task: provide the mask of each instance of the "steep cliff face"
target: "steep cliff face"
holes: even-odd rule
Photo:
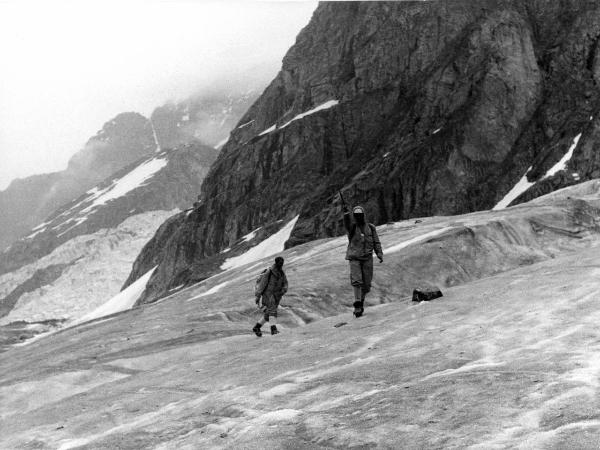
[[[422,216],[463,213],[521,201],[599,175],[600,164],[593,147],[600,136],[600,122],[596,118],[600,97],[597,85],[600,67],[600,5],[596,2],[538,0],[529,2],[492,0],[476,2],[457,0],[441,2],[334,2],[321,4],[283,61],[282,70],[238,124],[203,184],[203,204],[197,213],[162,228],[135,264],[131,282],[158,262],[159,266],[149,284],[148,300],[159,297],[175,279],[199,279],[217,270],[207,262],[218,258],[219,252],[256,228],[300,215],[287,246],[341,233],[340,210],[336,195],[341,188],[350,202],[364,204],[373,223]]]

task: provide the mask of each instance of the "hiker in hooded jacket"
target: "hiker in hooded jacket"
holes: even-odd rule
[[[277,310],[282,297],[287,292],[288,286],[288,281],[285,273],[283,270],[284,259],[281,257],[276,257],[273,266],[268,269],[266,273],[263,274],[257,287],[256,300],[257,307],[259,306],[262,298],[262,306],[264,310],[264,315],[254,326],[253,331],[258,337],[262,336],[261,328],[265,323],[269,322],[272,336],[279,333],[276,326],[277,318]]]
[[[383,261],[382,247],[374,225],[367,222],[364,209],[360,206],[354,206],[352,214],[344,204],[344,224],[347,231],[349,241],[346,254],[346,260],[348,260],[350,265],[350,278],[354,293],[354,314],[358,319],[364,312],[364,303],[366,295],[370,290],[373,276],[373,253],[374,251],[381,264]],[[353,216],[354,220],[350,217]]]

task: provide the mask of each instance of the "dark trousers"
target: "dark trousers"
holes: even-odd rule
[[[365,260],[350,260],[350,277],[352,286],[360,287],[363,293],[368,293],[371,288],[371,284],[373,276],[373,257]]]
[[[264,307],[264,317],[266,321],[269,321],[269,316],[277,317],[277,311],[281,298],[277,298],[273,293],[265,293],[262,297],[262,303]]]

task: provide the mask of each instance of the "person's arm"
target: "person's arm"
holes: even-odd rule
[[[284,272],[283,277],[283,284],[281,292],[282,297],[286,292],[287,294],[288,286],[288,282],[287,277]]]
[[[352,226],[351,213],[347,209],[343,211],[345,212],[344,213],[343,217],[344,221],[344,225],[349,236],[352,231]]]
[[[373,242],[375,252],[380,262],[383,262],[383,255],[381,243],[378,236],[375,225],[371,225]]]

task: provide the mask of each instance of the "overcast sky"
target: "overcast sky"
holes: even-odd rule
[[[316,6],[316,1],[279,2],[176,0],[96,0],[35,0],[0,0],[0,188],[4,190],[12,179],[64,169],[70,156],[74,153],[112,117],[123,111],[138,111],[148,116],[153,108],[171,99],[179,99],[230,77],[237,78],[251,68],[261,67],[270,79],[277,73],[283,56],[303,26],[307,24]]]

